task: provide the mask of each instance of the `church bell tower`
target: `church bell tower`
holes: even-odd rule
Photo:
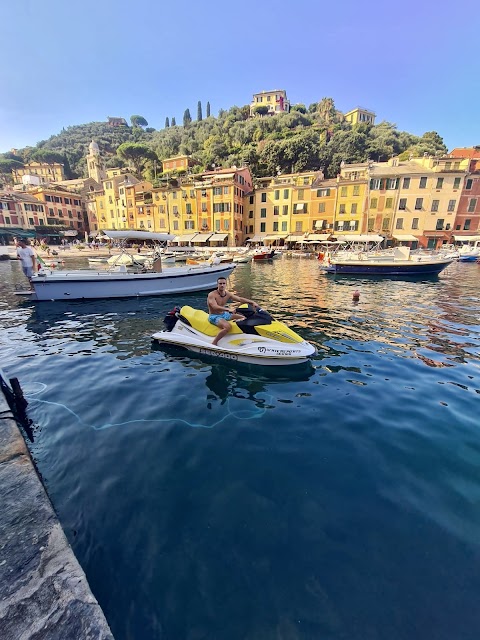
[[[101,159],[100,152],[98,145],[93,139],[89,146],[89,151],[86,157],[88,177],[93,179],[100,184],[102,184],[102,180],[106,178],[105,166],[103,160]]]

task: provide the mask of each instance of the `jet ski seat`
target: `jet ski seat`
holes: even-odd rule
[[[219,332],[219,328],[209,322],[207,313],[201,310],[195,309],[187,305],[181,308],[180,315],[188,321],[192,327],[206,335],[214,337]],[[242,331],[237,325],[235,321],[231,321],[232,328],[229,333],[233,334],[237,333],[241,335]]]

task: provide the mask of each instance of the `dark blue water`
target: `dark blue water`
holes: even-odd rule
[[[312,368],[279,372],[204,360],[179,352],[151,348],[150,334],[160,328],[164,314],[177,303],[205,307],[205,295],[118,301],[25,304],[12,295],[13,283],[23,281],[17,263],[0,263],[0,319],[3,369],[9,377],[18,377],[29,400],[29,414],[37,427],[31,449],[63,526],[117,639],[224,640],[415,640],[478,640],[480,629],[480,264],[455,264],[437,278],[422,281],[338,278],[320,273],[316,261],[283,258],[270,264],[240,266],[231,278],[231,288],[258,301],[319,348]],[[359,305],[351,300],[355,288],[361,292]]]

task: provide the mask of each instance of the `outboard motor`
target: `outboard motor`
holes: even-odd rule
[[[236,309],[236,312],[245,316],[245,320],[237,321],[237,325],[244,333],[251,334],[256,334],[255,326],[272,324],[273,317],[266,311],[262,309],[255,309],[250,305],[245,305]]]
[[[176,306],[172,310],[168,312],[164,319],[164,323],[166,331],[172,331],[178,319],[178,315],[180,311],[180,307]]]

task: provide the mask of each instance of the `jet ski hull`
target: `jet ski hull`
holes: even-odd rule
[[[283,342],[259,335],[244,333],[236,331],[228,334],[216,345],[212,344],[212,336],[206,335],[192,326],[179,319],[171,330],[164,330],[153,334],[152,339],[161,344],[174,344],[196,353],[224,360],[269,366],[289,366],[306,363],[316,352],[315,347],[299,337],[299,342]]]

